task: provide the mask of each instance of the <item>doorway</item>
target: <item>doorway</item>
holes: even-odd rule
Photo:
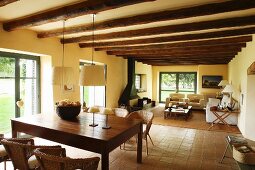
[[[11,127],[10,118],[16,118],[22,116],[27,116],[35,114],[40,112],[40,59],[39,57],[21,54],[12,53],[0,52],[0,106],[0,133],[7,133],[11,131]]]

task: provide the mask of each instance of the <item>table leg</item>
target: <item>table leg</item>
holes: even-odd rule
[[[104,170],[109,170],[109,153],[102,153],[101,156],[101,169]]]
[[[12,133],[12,138],[17,138],[17,131],[14,126],[13,122],[11,120]]]
[[[143,126],[141,122],[140,126],[140,130],[138,134],[137,150],[137,163],[142,163],[142,138]]]

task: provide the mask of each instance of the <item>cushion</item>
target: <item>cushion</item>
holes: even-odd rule
[[[200,99],[198,99],[194,98],[190,100],[190,102],[199,103],[200,101]]]
[[[33,156],[31,156],[28,160],[28,164],[30,169],[36,169],[34,168],[39,167],[39,163],[36,158],[34,154]]]
[[[3,145],[0,145],[0,157],[4,157],[7,156],[7,153]]]
[[[171,98],[170,97],[170,101],[179,101],[179,98],[173,98],[175,97]]]

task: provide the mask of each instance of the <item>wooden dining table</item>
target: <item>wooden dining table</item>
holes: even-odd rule
[[[101,169],[105,170],[109,169],[109,153],[135,135],[138,134],[137,151],[137,163],[142,163],[142,136],[143,128],[141,120],[130,120],[123,118],[117,117],[113,115],[108,117],[108,124],[112,127],[109,129],[101,129],[105,124],[105,116],[97,114],[95,116],[95,123],[100,124],[95,127],[88,126],[92,121],[92,114],[88,113],[81,113],[76,119],[72,120],[64,120],[60,118],[54,114],[38,114],[27,117],[23,117],[11,119],[12,133],[12,137],[17,137],[18,132],[21,132],[37,137],[49,140],[63,144],[82,149],[101,154]]]

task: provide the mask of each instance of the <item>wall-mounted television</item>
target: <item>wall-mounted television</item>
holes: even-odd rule
[[[203,75],[202,78],[202,88],[220,88],[220,86],[218,86],[218,85],[222,79],[224,77],[220,76],[216,75],[217,76],[213,75]]]

